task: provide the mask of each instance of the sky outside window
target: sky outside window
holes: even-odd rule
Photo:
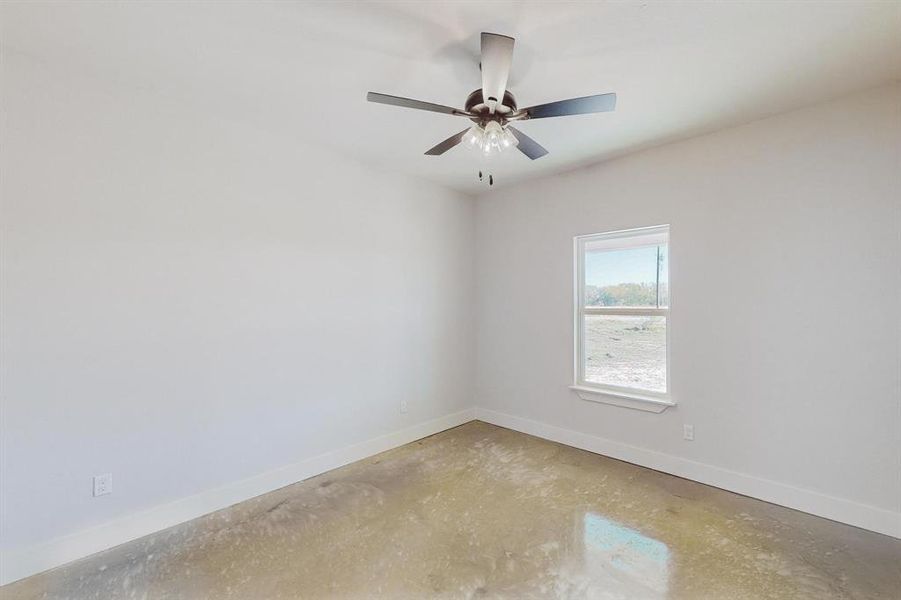
[[[586,251],[584,261],[584,282],[586,294],[585,303],[589,306],[657,306],[664,307],[668,305],[667,245],[603,251]],[[658,276],[660,286],[657,290]]]

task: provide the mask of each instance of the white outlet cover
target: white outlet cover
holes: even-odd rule
[[[693,425],[684,424],[683,427],[683,436],[685,440],[692,441],[694,440],[694,429]]]
[[[95,497],[110,494],[112,493],[112,476],[111,472],[106,474],[96,475],[93,479],[93,496]]]
[[[405,414],[408,410],[408,403],[406,400],[402,400],[400,404],[400,412]]]

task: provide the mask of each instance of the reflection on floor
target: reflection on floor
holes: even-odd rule
[[[615,597],[634,598],[638,586],[642,587],[641,598],[666,598],[669,576],[669,549],[665,543],[643,535],[635,529],[619,525],[599,515],[589,512],[583,516],[583,546],[586,564],[595,565],[595,569],[587,570],[588,576],[596,580],[595,588]]]
[[[0,589],[3,600],[39,598],[251,599],[336,598],[489,598],[756,599],[901,598],[901,541],[885,537],[479,422],[473,422],[55,570]]]

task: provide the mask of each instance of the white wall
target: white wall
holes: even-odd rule
[[[6,55],[3,62],[2,247],[2,549],[10,555],[37,544],[470,407],[473,394],[473,283],[474,209],[472,199],[426,183],[379,172],[300,144],[288,136],[214,118],[148,90],[133,90],[48,68],[17,55]],[[91,497],[91,476],[107,472],[114,474],[114,494],[100,498]],[[398,411],[401,399],[409,401],[409,413]]]
[[[535,432],[568,431],[613,444],[597,448],[635,448],[793,487],[892,515],[901,508],[901,391],[898,308],[901,303],[901,184],[898,177],[901,87],[887,88],[657,149],[587,169],[488,193],[476,201],[422,182],[383,173],[304,145],[289,136],[212,116],[149,90],[132,90],[9,55],[3,61],[2,202],[2,481],[0,536],[5,556],[53,546],[61,537],[107,524],[108,541],[122,535],[122,519],[353,444],[455,413],[476,403],[495,420],[537,424]],[[572,236],[661,223],[671,223],[672,389],[679,406],[658,415],[581,401],[567,389],[572,369]],[[114,495],[91,498],[91,475],[113,472]],[[696,442],[681,441],[681,423],[695,424]],[[87,548],[77,545],[70,553],[41,559],[55,565]],[[398,413],[401,399],[409,400],[409,414]]]
[[[568,440],[595,438],[590,446],[743,491],[784,501],[805,509],[901,535],[901,319],[901,179],[901,87],[896,85],[641,153],[590,168],[485,194],[477,202],[477,402],[496,421]],[[671,223],[671,389],[678,406],[659,415],[584,401],[566,388],[572,381],[572,239],[575,235]],[[694,423],[696,440],[682,441],[682,423]]]

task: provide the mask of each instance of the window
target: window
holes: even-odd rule
[[[669,405],[667,375],[667,330],[669,311],[668,242],[669,226],[659,226],[646,228],[575,237],[576,267],[576,339],[575,389],[622,396],[665,400],[656,404]]]

